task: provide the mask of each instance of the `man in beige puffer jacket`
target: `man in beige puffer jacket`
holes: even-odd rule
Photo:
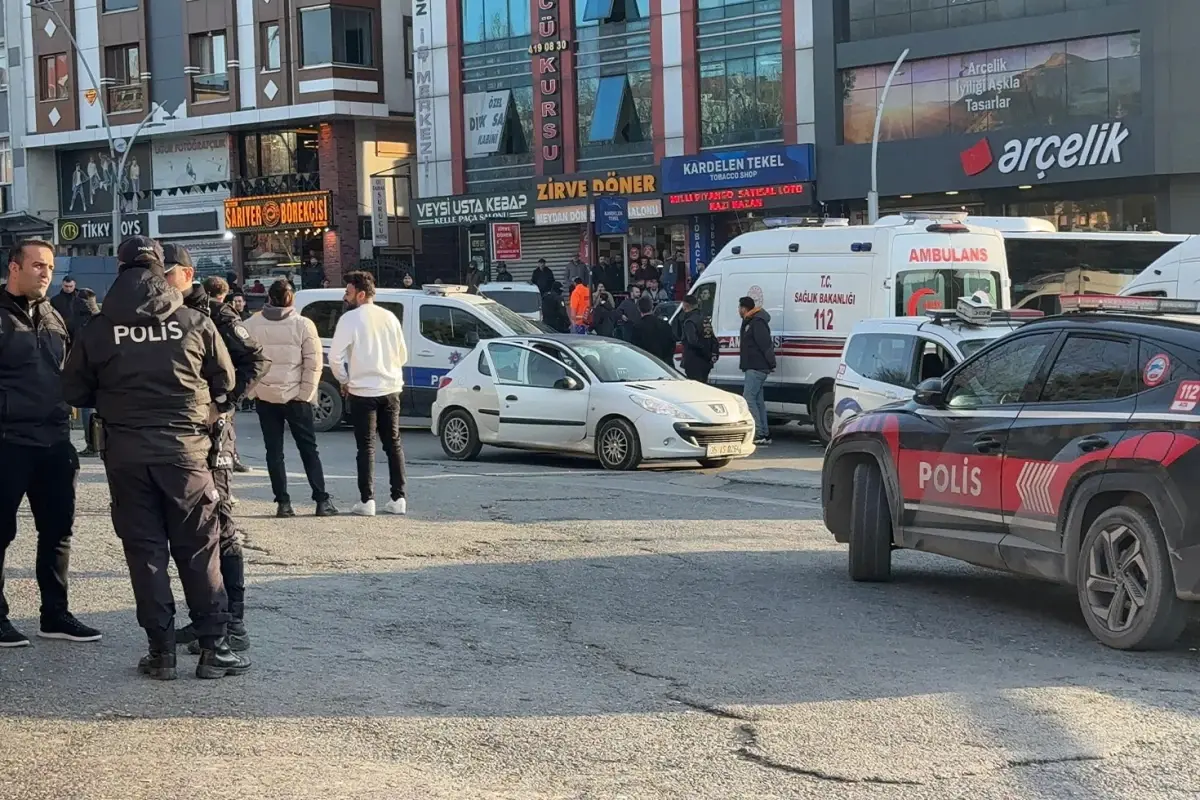
[[[298,314],[294,306],[294,293],[287,281],[273,283],[268,291],[269,305],[246,321],[245,326],[261,345],[271,364],[267,374],[252,391],[264,439],[268,469],[277,507],[277,517],[295,517],[288,490],[283,448],[284,427],[288,426],[301,457],[316,506],[316,516],[335,516],[338,512],[327,493],[314,430],[314,405],[322,370],[322,346],[314,322]]]

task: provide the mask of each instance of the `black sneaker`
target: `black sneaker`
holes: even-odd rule
[[[226,639],[220,639],[213,648],[201,648],[200,657],[196,671],[196,677],[203,679],[216,679],[244,674],[250,669],[251,663],[249,659],[232,651]]]
[[[326,517],[337,516],[340,512],[334,505],[331,500],[327,499],[318,503],[315,512],[315,516],[320,517]]]
[[[227,639],[230,649],[235,652],[243,652],[250,649],[250,640],[244,622],[235,620],[228,623],[227,632]],[[190,625],[185,629],[181,629],[177,634],[177,641],[182,644],[187,644],[189,653],[193,655],[199,655],[202,648]],[[186,641],[178,639],[183,630],[187,630],[190,637]]]
[[[78,452],[79,457],[96,457],[100,454],[94,449],[90,448],[86,448]]]
[[[81,623],[69,613],[64,613],[55,618],[42,620],[38,634],[40,638],[65,640],[75,642],[92,642],[99,641],[102,637],[101,632]]]
[[[279,518],[291,518],[296,516],[295,512],[290,502],[278,503],[276,517]]]
[[[178,675],[176,667],[176,654],[171,650],[163,650],[151,649],[149,653],[141,658],[138,664],[138,670],[140,674],[146,675],[153,679],[166,681],[177,679]]]
[[[26,647],[30,645],[30,640],[22,633],[18,630],[6,619],[0,617],[0,648],[11,648]]]

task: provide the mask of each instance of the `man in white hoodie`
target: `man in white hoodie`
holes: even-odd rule
[[[338,321],[329,353],[329,364],[334,376],[346,391],[357,447],[357,473],[360,501],[351,510],[357,515],[372,516],[377,512],[374,497],[374,463],[376,430],[387,455],[390,483],[390,501],[384,505],[384,512],[403,515],[407,510],[405,487],[405,467],[399,428],[403,382],[402,371],[408,356],[401,324],[396,315],[374,304],[375,284],[373,276],[366,272],[357,271],[345,274],[346,290],[344,300],[347,310]]]

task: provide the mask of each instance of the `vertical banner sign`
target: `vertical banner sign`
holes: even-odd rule
[[[592,259],[593,248],[592,245],[594,237],[594,229],[592,223],[586,223],[581,225],[580,236],[580,242],[578,254],[580,261],[585,264],[591,265],[594,263]]]
[[[432,45],[433,41],[433,25],[430,9],[432,0],[414,0],[414,90],[416,102],[416,124],[417,156],[420,172],[420,186],[424,195],[440,194],[439,189],[449,187],[436,187],[434,162],[436,153],[434,120],[435,114]]]
[[[711,241],[709,219],[705,216],[694,216],[690,219],[688,242],[688,268],[690,277],[694,280],[697,276],[698,264],[703,262],[706,266],[711,257]]]
[[[377,247],[385,247],[389,245],[389,236],[387,199],[387,182],[385,177],[371,177],[371,212],[373,245]]]
[[[533,0],[538,11],[536,43],[530,46],[529,51],[533,58],[533,73],[536,84],[535,124],[537,128],[535,138],[543,175],[559,175],[565,172],[563,145],[563,122],[562,103],[564,90],[562,71],[563,60],[570,57],[570,43],[564,37],[560,28],[559,7],[560,0]]]
[[[521,226],[519,222],[500,222],[491,224],[492,256],[494,261],[519,261],[522,257],[521,234]]]

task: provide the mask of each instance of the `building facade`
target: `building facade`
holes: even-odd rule
[[[411,8],[409,0],[58,0],[48,4],[5,0],[9,36],[10,130],[20,131],[21,147],[13,150],[15,207],[49,224],[63,254],[107,254],[111,248],[113,205],[122,209],[122,235],[143,234],[188,245],[201,271],[264,278],[285,273],[317,286],[323,277],[336,285],[343,272],[363,262],[406,264],[419,259],[421,243],[409,221],[414,148]]]
[[[761,224],[766,214],[813,214],[815,194],[812,7],[810,0],[418,0],[414,3],[416,120],[419,198],[414,216],[423,230],[457,230],[460,265],[471,259],[503,260],[520,280],[543,258],[560,273],[573,255],[595,263],[602,256],[621,263],[686,254],[693,269],[733,235]]]
[[[892,64],[907,47],[909,53],[887,95],[880,133],[878,176],[882,208],[964,208],[976,214],[1047,217],[1062,229],[1200,231],[1200,155],[1194,145],[1200,100],[1187,78],[1200,22],[1194,3],[1187,0],[827,0],[814,5],[817,143],[821,166],[820,198],[834,211],[861,218],[870,184],[870,148],[876,108]]]

